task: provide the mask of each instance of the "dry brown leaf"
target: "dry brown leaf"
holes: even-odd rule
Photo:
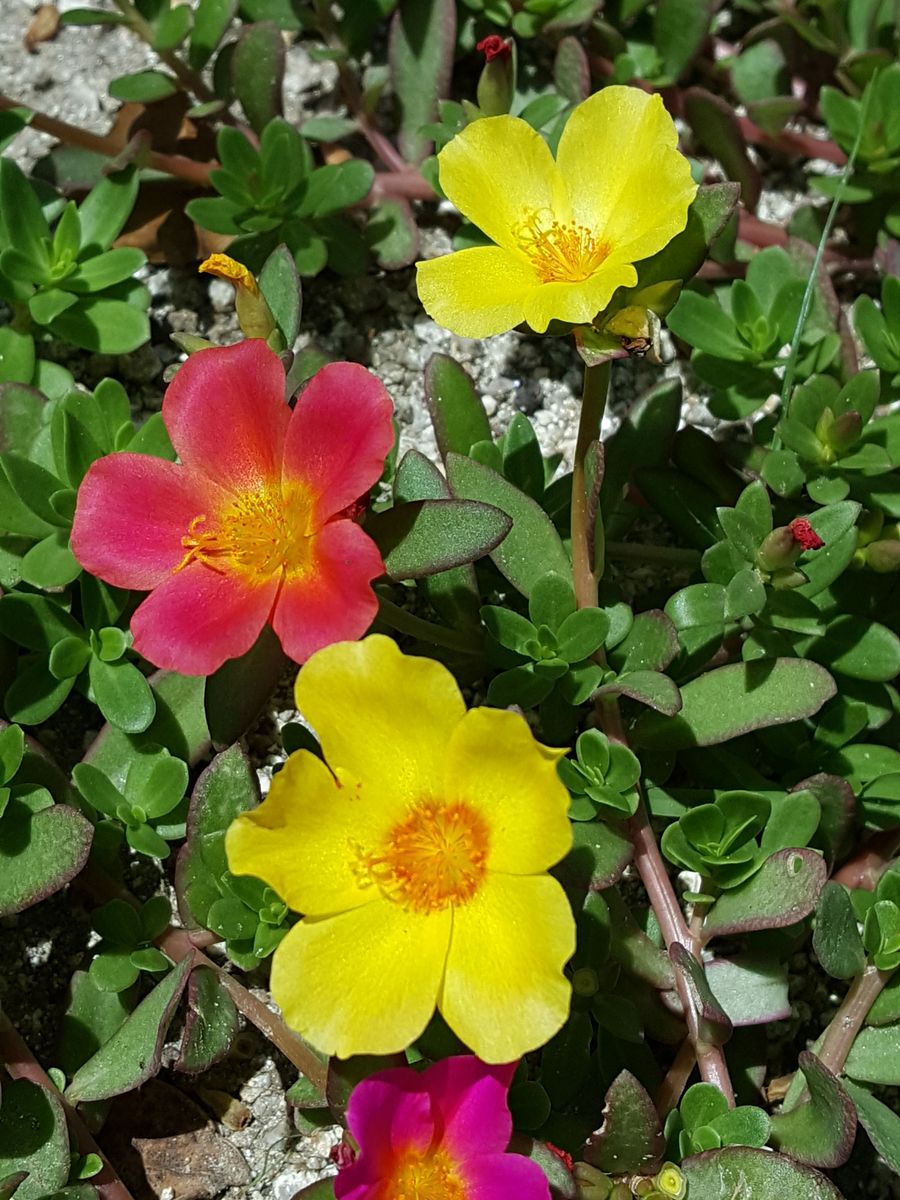
[[[239,1130],[245,1128],[252,1119],[252,1113],[250,1109],[244,1102],[224,1091],[200,1086],[196,1086],[194,1090],[196,1094],[216,1115],[223,1125],[230,1129]]]
[[[31,53],[35,53],[38,44],[52,39],[58,31],[60,18],[58,10],[54,4],[41,4],[35,12],[23,38],[26,49]]]
[[[173,1200],[213,1200],[223,1189],[248,1183],[250,1179],[250,1168],[239,1151],[218,1134],[205,1130],[201,1130],[163,1138],[133,1139],[132,1144],[141,1158],[147,1181],[155,1195],[160,1196],[165,1189],[172,1189]]]

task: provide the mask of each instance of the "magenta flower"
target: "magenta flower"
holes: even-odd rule
[[[162,416],[180,463],[132,453],[116,453],[94,461],[81,484],[71,538],[72,552],[86,570],[116,587],[150,592],[130,621],[135,649],[155,665],[189,675],[206,675],[250,649],[267,623],[272,625],[286,653],[299,663],[329,643],[360,638],[375,616],[378,604],[370,583],[385,570],[377,547],[351,517],[354,504],[378,481],[393,440],[391,400],[378,380],[359,364],[328,364],[313,377],[291,410],[285,401],[285,371],[279,358],[260,340],[198,351],[180,369],[164,396]]]
[[[348,1126],[360,1149],[357,1159],[340,1170],[333,1187],[338,1200],[550,1200],[549,1187],[541,1167],[525,1157],[506,1152],[513,1128],[506,1097],[516,1064],[489,1066],[470,1055],[440,1060],[422,1072],[402,1067],[374,1074],[357,1085],[350,1099],[347,1112]]]

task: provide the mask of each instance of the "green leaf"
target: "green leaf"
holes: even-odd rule
[[[540,502],[543,496],[545,487],[545,473],[544,462],[534,428],[525,414],[517,411],[513,415],[503,441],[503,475],[512,483],[527,495]]]
[[[448,95],[456,38],[456,0],[401,0],[390,27],[389,56],[393,86],[400,106],[400,146],[406,160],[419,164],[430,152],[431,144],[421,131],[424,126],[438,119],[438,101]]]
[[[470,563],[497,549],[512,528],[513,520],[496,505],[472,500],[445,499],[416,501],[395,506],[367,518],[365,528],[380,550],[389,577],[398,580],[419,578]]]
[[[641,467],[660,467],[667,461],[680,417],[682,402],[682,388],[679,380],[667,380],[644,393],[625,417],[615,434],[606,442],[604,472],[600,496],[600,507],[603,514],[607,537],[612,541],[623,535],[637,513],[637,508],[626,499],[627,487],[633,471]]]
[[[569,853],[553,871],[570,896],[578,897],[580,902],[589,891],[599,891],[613,886],[621,877],[633,854],[633,846],[629,839],[610,824],[600,821],[579,822],[573,823],[573,846]]]
[[[604,1097],[604,1126],[589,1138],[584,1151],[585,1161],[605,1172],[619,1174],[629,1173],[652,1174],[661,1163],[665,1144],[656,1109],[646,1090],[633,1074],[625,1069],[616,1077]]]
[[[194,13],[194,20],[188,50],[188,61],[192,70],[199,71],[206,65],[233,20],[238,8],[238,0],[199,0]]]
[[[725,98],[701,87],[690,87],[684,93],[684,115],[702,147],[720,161],[727,177],[740,183],[743,202],[750,211],[754,210],[760,194],[761,180],[759,171],[750,158],[737,116]]]
[[[159,1068],[160,1058],[168,1029],[191,969],[192,956],[188,955],[144,999],[110,1038],[77,1072],[66,1092],[66,1097],[72,1104],[112,1097],[134,1089],[154,1075]]]
[[[239,658],[227,660],[213,675],[207,677],[205,691],[205,711],[214,745],[219,749],[230,745],[243,735],[263,710],[289,662],[276,635],[270,626],[265,626],[252,648]]]
[[[267,123],[282,113],[282,88],[285,60],[285,45],[280,31],[275,23],[263,21],[256,24],[243,26],[231,58],[231,77],[235,92],[250,125],[257,134],[262,133]]]
[[[676,631],[670,620],[662,611],[654,609],[638,614],[635,618],[626,637],[611,653],[611,660],[623,674],[640,671],[662,671],[672,662],[678,652],[678,643]]]
[[[139,975],[139,968],[130,962],[130,951],[107,951],[98,954],[90,963],[89,976],[92,982],[99,991],[117,993],[125,991],[134,984]]]
[[[698,53],[707,35],[712,17],[717,7],[713,0],[658,0],[653,27],[653,42],[660,55],[665,83],[674,83],[688,67]]]
[[[358,124],[355,120],[344,117],[326,115],[309,118],[302,123],[301,130],[302,135],[312,141],[336,142],[358,131]]]
[[[186,1016],[176,1069],[183,1072],[196,1073],[206,1070],[226,1055],[239,1029],[239,1017],[231,996],[222,985],[217,972],[210,968],[201,966],[192,971],[188,984]]]
[[[511,530],[491,554],[494,563],[505,577],[526,597],[540,578],[550,570],[567,577],[571,569],[567,554],[552,523],[540,507],[496,472],[460,455],[451,452],[447,459],[448,480],[453,491],[457,497],[493,505],[509,516],[513,522]]]
[[[61,680],[77,676],[81,672],[91,659],[91,649],[87,641],[80,637],[65,637],[52,647],[48,661],[49,671],[56,679]]]
[[[26,725],[40,724],[56,712],[74,686],[74,678],[56,681],[50,673],[45,660],[39,660],[27,666],[20,666],[19,672],[7,691],[5,698],[5,709],[11,720]]]
[[[167,843],[155,829],[145,824],[127,824],[125,830],[126,840],[132,849],[151,858],[163,860],[169,856],[170,849]]]
[[[15,329],[10,325],[0,326],[0,381],[27,384],[32,382],[35,369],[35,348],[33,336],[26,332]]]
[[[382,199],[369,208],[366,229],[366,241],[379,267],[388,270],[396,270],[409,265],[415,260],[419,252],[419,233],[409,202],[403,199]]]
[[[77,1071],[121,1025],[129,1013],[131,1005],[127,995],[99,990],[85,971],[78,970],[73,975],[70,986],[70,996],[62,1021],[55,1059],[68,1076],[72,1077]]]
[[[175,94],[178,89],[177,81],[169,74],[153,70],[147,70],[117,77],[110,82],[108,89],[110,95],[115,99],[125,102],[151,103]]]
[[[70,550],[68,531],[59,529],[53,532],[30,548],[22,559],[21,572],[23,580],[35,587],[46,589],[63,587],[77,578],[81,571],[81,567]]]
[[[370,163],[360,159],[352,159],[345,162],[326,165],[313,172],[297,215],[318,220],[346,209],[360,202],[370,192],[374,179],[374,171]]]
[[[67,277],[65,283],[68,290],[75,293],[85,293],[96,292],[121,282],[131,277],[135,271],[146,263],[146,256],[140,249],[129,247],[120,247],[97,254],[81,263],[73,274]]]
[[[699,269],[708,256],[709,248],[726,227],[739,200],[739,185],[726,182],[700,186],[689,209],[685,229],[655,255],[638,264],[638,290],[656,284],[668,281],[689,280]]]
[[[778,658],[731,664],[706,673],[681,688],[682,710],[675,718],[665,718],[649,712],[640,719],[635,729],[635,738],[639,745],[655,749],[678,749],[719,744],[754,730],[787,723],[811,716],[837,691],[830,675],[817,664],[798,659]]]
[[[711,991],[735,1027],[758,1025],[788,1019],[792,1012],[788,991],[788,967],[770,959],[748,955],[741,957],[713,960],[703,963]]]
[[[788,1197],[792,1200],[842,1200],[841,1193],[824,1175],[787,1157],[764,1149],[734,1146],[705,1152],[684,1160],[680,1166],[687,1180],[689,1200],[771,1200],[775,1197]]]
[[[857,679],[879,682],[891,682],[900,672],[900,638],[885,626],[871,620],[861,627],[858,617],[845,614],[832,621],[823,636],[803,643],[803,651],[806,656],[826,666],[835,673]]]
[[[294,259],[287,247],[282,244],[277,247],[266,260],[259,275],[259,288],[273,316],[286,348],[292,348],[299,333],[302,304],[301,284]]]
[[[857,925],[857,919],[845,888],[838,883],[828,882],[823,891],[816,914],[816,922],[813,940],[813,947],[821,965],[834,978],[849,979],[861,973],[865,966],[865,953]]]
[[[8,783],[18,770],[23,758],[25,749],[24,734],[21,728],[12,724],[0,732],[0,781],[4,784]]]
[[[721,538],[722,532],[716,512],[716,496],[705,486],[673,469],[667,468],[639,469],[634,476],[641,493],[652,506],[676,531],[689,545],[702,550],[712,545]]]
[[[684,291],[667,318],[667,324],[674,334],[695,348],[715,357],[738,361],[751,360],[753,356],[749,348],[739,337],[730,317],[716,300],[693,291]]]
[[[19,912],[59,890],[79,873],[87,860],[93,835],[93,827],[82,815],[66,805],[57,804],[32,812],[13,797],[7,806],[0,829],[0,917]]]
[[[11,158],[5,157],[0,160],[0,222],[5,231],[5,242],[43,267],[48,264],[47,242],[50,238],[50,231],[34,188]]]
[[[435,353],[429,360],[425,369],[425,399],[434,428],[438,447],[445,462],[450,452],[466,456],[474,444],[491,439],[490,423],[472,382],[465,369],[449,356]]]
[[[895,1085],[900,1084],[900,1023],[879,1027],[866,1027],[859,1032],[847,1057],[843,1071],[854,1080],[876,1084]]]
[[[0,1112],[0,1178],[22,1171],[27,1172],[27,1177],[14,1192],[18,1200],[42,1200],[66,1183],[70,1166],[70,1147],[65,1113],[58,1095],[51,1088],[41,1086],[26,1079],[4,1079]]]
[[[592,655],[602,646],[609,631],[609,617],[600,609],[586,608],[573,613],[562,622],[557,632],[558,654],[566,662],[572,664],[583,661]]]
[[[849,1080],[845,1080],[843,1085],[856,1107],[859,1119],[877,1152],[885,1161],[893,1172],[900,1174],[900,1115],[893,1111],[863,1088]]]
[[[596,690],[596,696],[624,695],[658,712],[670,717],[679,712],[682,706],[681,696],[678,688],[674,681],[664,674],[656,671],[635,671],[621,674],[615,681]]]
[[[134,305],[123,300],[100,297],[90,297],[81,300],[56,318],[51,329],[55,334],[79,347],[96,353],[116,355],[131,353],[150,338],[149,320],[145,312]]]
[[[127,733],[141,733],[148,729],[156,714],[156,701],[147,679],[135,665],[126,661],[106,662],[94,654],[89,663],[89,679],[94,699],[106,720]]]
[[[574,590],[569,577],[552,572],[548,572],[537,580],[532,589],[529,599],[529,615],[534,627],[546,626],[553,634],[557,634],[565,622],[576,614],[576,603]]]
[[[811,1166],[834,1168],[845,1163],[853,1147],[857,1125],[857,1115],[852,1101],[834,1074],[824,1066],[814,1054],[804,1051],[799,1054],[799,1068],[805,1078],[810,1100],[786,1112],[773,1114],[771,1118],[772,1144],[795,1159]]]
[[[749,880],[736,888],[721,895],[709,911],[704,924],[704,933],[707,938],[740,934],[756,930],[784,928],[801,920],[815,908],[827,876],[827,870],[823,859],[813,851],[805,849],[784,849],[769,857]]]
[[[191,26],[192,12],[187,6],[174,6],[162,13],[155,23],[154,36],[150,47],[157,53],[161,55],[176,49],[186,37]]]

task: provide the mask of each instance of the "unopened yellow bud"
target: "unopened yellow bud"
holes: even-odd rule
[[[255,296],[259,291],[256,279],[247,267],[227,255],[215,252],[202,262],[198,270],[202,273],[208,273],[233,284],[236,289],[245,289]]]
[[[210,256],[200,265],[199,272],[211,274],[232,284],[235,289],[235,308],[241,330],[246,337],[267,340],[276,328],[274,317],[259,289],[256,279],[247,267],[226,255],[217,253]]]

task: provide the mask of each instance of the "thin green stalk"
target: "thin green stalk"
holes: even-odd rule
[[[416,616],[379,594],[379,620],[398,632],[407,634],[423,641],[452,650],[474,656],[480,654],[480,647],[474,644],[471,635],[442,626]]]
[[[806,285],[792,338],[790,351],[785,370],[781,393],[781,407],[783,418],[789,415],[790,399],[800,351],[800,342],[810,309],[820,266],[845,189],[853,169],[865,129],[871,88],[869,84],[863,95],[861,107],[859,128],[852,148],[842,173],[817,246],[813,263]],[[773,449],[779,449],[782,441],[776,431],[773,440]]]
[[[626,561],[651,562],[666,565],[693,567],[699,566],[702,556],[700,551],[689,548],[636,543],[606,542],[606,558]]]
[[[127,19],[131,30],[153,50],[162,62],[170,68],[181,84],[199,100],[206,102],[217,99],[215,93],[208,87],[200,76],[195,72],[173,52],[155,50],[153,46],[155,34],[152,26],[141,14],[130,0],[113,0],[114,4]]]
[[[571,528],[573,580],[578,608],[593,607],[597,604],[598,579],[602,576],[604,564],[600,561],[592,563],[593,530],[589,528],[589,501],[586,484],[586,459],[592,443],[598,439],[609,388],[610,366],[608,362],[600,365],[585,367],[583,395],[572,476]],[[602,515],[597,511],[596,521],[602,520]]]

